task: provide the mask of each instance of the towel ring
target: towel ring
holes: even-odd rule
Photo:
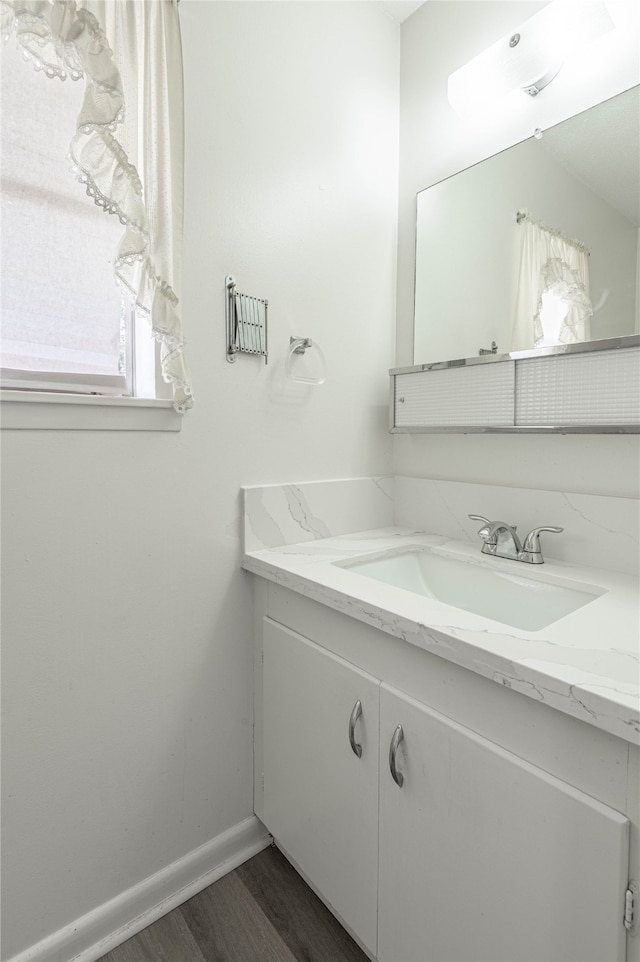
[[[291,336],[289,349],[285,364],[285,373],[288,378],[295,382],[315,385],[319,385],[324,383],[326,379],[326,359],[320,347],[309,338],[305,337],[297,337]],[[294,374],[292,369],[294,364],[294,359],[295,355],[304,355],[307,349],[314,348],[319,358],[320,364],[320,371],[319,376],[315,377],[303,376]]]

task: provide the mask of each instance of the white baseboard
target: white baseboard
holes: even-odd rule
[[[113,948],[128,939],[271,844],[271,837],[260,821],[253,815],[207,843],[27,949],[12,958],[9,962],[67,962],[95,962]]]

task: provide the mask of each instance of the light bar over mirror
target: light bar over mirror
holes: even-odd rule
[[[614,23],[604,2],[597,0],[590,2],[569,2],[555,0],[448,77],[448,99],[455,111],[463,118],[471,117],[518,90],[534,97],[551,82],[566,62],[585,50],[596,40],[614,28]]]

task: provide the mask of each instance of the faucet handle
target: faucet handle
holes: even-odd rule
[[[478,535],[484,540],[490,536],[490,527],[492,523],[489,519],[483,516],[478,515],[474,514],[469,514],[468,517],[471,520],[477,521],[482,523],[483,527],[478,531]]]
[[[468,518],[472,520],[478,521],[483,523],[483,527],[477,533],[483,538],[492,537],[492,543],[495,543],[496,536],[496,532],[491,530],[492,526],[494,528],[499,525],[506,526],[506,523],[500,522],[493,522],[489,519],[483,516],[473,514],[469,514]],[[517,531],[517,525],[507,525],[513,532]]]
[[[561,533],[565,528],[554,526],[540,526],[533,529],[525,538],[522,551],[539,556],[540,563],[542,563],[542,556],[539,535],[542,532]]]
[[[490,525],[494,523],[489,519],[483,516],[473,514],[469,514],[468,518],[472,520],[479,521],[486,525]],[[517,525],[509,525],[514,531],[517,530]]]
[[[470,520],[479,521],[486,525],[491,524],[491,520],[486,517],[474,514],[469,514],[468,517]]]

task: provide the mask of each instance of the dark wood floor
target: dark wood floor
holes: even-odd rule
[[[368,962],[365,955],[275,847],[271,846],[103,957],[99,962]]]

